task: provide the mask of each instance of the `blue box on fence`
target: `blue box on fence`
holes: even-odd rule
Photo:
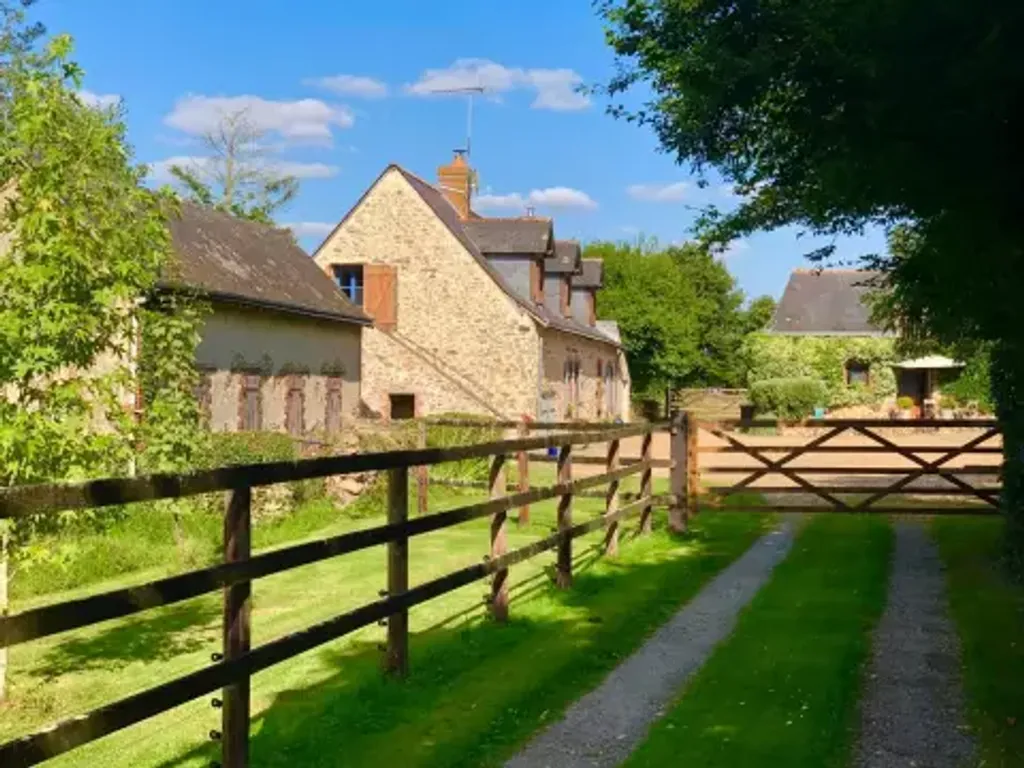
[[[558,457],[558,451],[557,447],[547,447],[547,455],[550,457]]]

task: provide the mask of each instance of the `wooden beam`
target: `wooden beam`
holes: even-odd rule
[[[247,768],[249,760],[250,680],[246,675],[222,690],[222,765],[226,768]],[[223,658],[230,661],[243,657],[251,650],[251,581],[242,581],[223,588]],[[245,488],[229,493],[224,519],[223,544],[223,558],[225,563],[245,561],[251,556],[251,489]]]
[[[83,482],[16,486],[0,489],[0,518],[12,518],[57,511],[99,507],[168,498],[179,498],[207,493],[326,477],[336,475],[428,465],[566,445],[583,445],[639,435],[650,429],[646,424],[553,434],[471,445],[342,455],[284,462],[233,466],[182,474],[160,474],[118,479],[106,479]]]
[[[618,555],[619,539],[619,524],[616,514],[619,507],[619,480],[613,480],[608,485],[606,492],[605,515],[607,521],[604,540],[604,552],[606,556],[614,556]],[[606,462],[606,471],[611,474],[620,468],[620,441],[613,440],[608,443]]]
[[[502,569],[495,572],[492,577],[490,604],[491,615],[496,621],[503,622],[507,621],[509,604],[508,569]],[[507,510],[499,510],[492,515],[490,530],[490,559],[497,560],[507,553]],[[489,475],[490,495],[492,499],[501,498],[505,493],[506,476],[504,469],[505,456],[499,455],[493,458]]]
[[[641,475],[640,484],[640,496],[649,498],[652,494],[652,472],[649,466],[652,456],[652,445],[653,435],[650,431],[643,435],[641,451],[642,462],[648,465]],[[640,532],[645,535],[651,533],[652,527],[652,504],[642,508],[640,519]]]
[[[529,455],[526,450],[517,451],[517,472],[518,492],[523,493],[530,489]],[[522,527],[528,525],[530,520],[530,506],[526,504],[520,507],[518,511],[517,526]],[[530,427],[529,423],[525,417],[517,426],[519,438],[524,438],[528,436]]]
[[[572,538],[565,534],[572,525],[572,514],[573,496],[571,492],[567,492],[560,497],[557,512],[557,524],[559,533],[563,534],[558,546],[556,570],[556,585],[562,589],[568,589],[572,583]],[[560,449],[557,471],[559,483],[565,485],[571,484],[572,478],[572,445],[563,445]]]
[[[408,608],[394,611],[387,618],[387,642],[385,668],[388,673],[397,677],[405,677],[408,673]],[[408,537],[400,536],[388,543],[387,564],[387,593],[389,598],[401,598],[408,591],[409,552]],[[388,523],[399,527],[408,520],[408,468],[390,469],[388,477]]]

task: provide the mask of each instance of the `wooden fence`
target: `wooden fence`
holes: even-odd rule
[[[182,475],[159,475],[71,484],[24,486],[0,490],[0,518],[12,518],[226,491],[222,563],[143,584],[0,617],[0,647],[7,647],[223,590],[223,654],[215,655],[212,665],[0,745],[0,764],[6,768],[33,765],[222,688],[222,730],[210,734],[221,741],[223,767],[247,766],[251,675],[374,622],[387,622],[386,671],[400,677],[408,671],[408,609],[486,577],[491,577],[489,611],[496,621],[504,621],[509,613],[508,568],[551,549],[557,549],[556,583],[564,589],[572,584],[572,540],[604,528],[604,551],[617,552],[620,522],[638,513],[640,532],[650,532],[652,508],[660,502],[670,506],[670,524],[684,528],[692,496],[687,489],[688,447],[685,422],[678,418],[671,426],[673,461],[670,495],[658,498],[652,494],[652,434],[666,425],[559,425],[561,432],[530,436],[528,427],[509,423],[521,431],[518,438],[472,445],[335,456],[280,463],[228,467]],[[251,553],[251,504],[253,487],[366,471],[388,471],[387,524],[258,554]],[[380,599],[310,627],[251,648],[250,590],[254,579],[379,545],[387,545],[386,589]],[[409,469],[479,457],[491,457],[489,500],[442,512],[409,518]],[[409,587],[409,538],[480,518],[490,518],[489,554],[485,561]],[[558,498],[557,532],[514,551],[507,551],[506,522],[509,509]],[[528,451],[557,448],[557,483],[547,487],[520,487],[507,496],[503,467],[511,454],[523,461]],[[608,443],[602,474],[572,479],[573,447],[596,443]],[[604,515],[577,524],[572,519],[573,495],[607,485]],[[619,457],[620,440],[642,435],[641,455],[626,463]],[[619,481],[639,473],[641,492],[627,503],[620,503]]]
[[[981,466],[951,467],[950,463],[957,457],[1002,454],[1001,446],[985,445],[1000,435],[996,420],[834,420],[822,419],[787,425],[781,422],[728,420],[698,423],[699,428],[722,442],[717,445],[700,445],[698,454],[740,454],[754,459],[756,464],[740,466],[709,466],[691,462],[691,466],[706,478],[705,489],[721,498],[748,490],[773,496],[784,494],[812,495],[819,504],[768,504],[761,506],[744,504],[742,510],[769,510],[939,514],[996,512],[999,504],[1001,465],[997,462]],[[819,434],[783,444],[755,444],[744,431],[784,427],[818,428]],[[880,433],[881,429],[937,434],[940,429],[947,438],[940,444],[900,444]],[[964,497],[985,504],[978,506],[931,504],[916,506],[907,503],[907,497]],[[796,459],[810,455],[832,455],[833,466],[794,464]],[[897,456],[904,461],[902,466],[881,466],[859,462],[864,455],[891,459]],[[883,485],[840,483],[840,479],[869,477],[896,478]],[[727,485],[715,485],[715,475],[742,474],[744,478]],[[835,439],[850,432],[867,440],[857,444],[838,444]],[[757,484],[760,480],[779,476],[791,482],[785,485]],[[882,506],[878,502],[894,496],[903,497],[900,505]],[[943,483],[924,486],[913,484],[923,478],[940,478]],[[825,481],[814,481],[814,476],[827,476]]]

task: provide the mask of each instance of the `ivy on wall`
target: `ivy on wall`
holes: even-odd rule
[[[769,379],[804,377],[820,379],[826,385],[829,408],[880,403],[896,394],[896,380],[892,365],[896,360],[895,339],[887,337],[793,336],[756,333],[748,336],[744,344],[744,353],[748,368],[748,384]],[[865,385],[847,385],[846,365],[850,360],[869,366],[869,383]]]

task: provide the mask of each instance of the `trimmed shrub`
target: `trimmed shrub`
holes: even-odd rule
[[[815,407],[823,405],[827,402],[828,393],[825,385],[821,380],[808,377],[768,379],[756,382],[751,385],[749,392],[750,399],[759,414],[773,413],[783,420],[798,420],[810,415]]]

